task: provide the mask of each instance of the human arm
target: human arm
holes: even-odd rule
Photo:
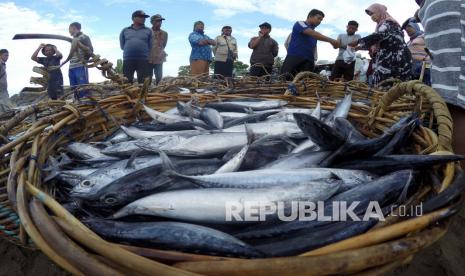
[[[251,49],[255,49],[258,45],[263,36],[263,34],[260,30],[258,37],[253,37],[250,41],[248,45],[249,48]]]
[[[60,59],[64,57],[63,56],[62,53],[58,50],[56,46],[53,46],[55,53],[56,57]]]
[[[164,50],[166,46],[168,41],[168,33],[167,32],[163,32],[165,33],[165,39],[163,44],[163,48]]]
[[[38,62],[38,57],[39,51],[46,45],[43,43],[42,42],[34,52],[31,57],[32,60]]]
[[[125,43],[125,39],[124,30],[122,30],[119,37],[120,45],[120,49],[123,50],[124,50]]]
[[[232,39],[232,44],[233,58],[234,60],[238,59],[238,51],[237,42],[235,38]]]
[[[273,45],[272,52],[273,57],[276,57],[278,54],[279,50],[279,46],[277,42],[273,40],[274,41]]]
[[[389,21],[385,21],[378,29],[378,31],[372,34],[358,40],[356,44],[354,43],[353,43],[349,46],[355,45],[356,47],[357,45],[356,50],[368,50],[371,46],[376,44],[388,37],[390,35],[389,32],[391,28],[393,23]]]
[[[307,28],[302,31],[303,35],[304,34],[312,37],[318,40],[330,43],[334,48],[338,48],[340,47],[340,43],[339,41],[326,36],[310,28]]]

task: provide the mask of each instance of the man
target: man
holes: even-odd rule
[[[149,64],[148,60],[152,46],[152,30],[146,27],[145,26],[145,21],[149,16],[145,14],[142,10],[133,11],[132,18],[133,24],[130,26],[123,29],[120,34],[120,46],[123,51],[123,75],[127,78],[129,83],[132,83],[134,78],[134,72],[137,72],[137,79],[138,83],[143,83],[145,78],[150,76],[149,71]]]
[[[465,131],[465,23],[465,0],[459,1],[415,0],[421,6],[417,14],[425,30],[425,40],[426,46],[432,54],[431,79],[432,87],[443,97],[452,116],[454,129],[453,130],[452,144],[455,154],[465,154],[465,141],[464,137]],[[465,161],[461,161],[462,168],[465,168]]]
[[[54,69],[50,69],[51,66],[59,65],[61,60],[63,56],[56,46],[51,44],[47,44],[41,43],[31,56],[31,59],[36,62],[43,65],[48,71],[47,90],[48,95],[50,99],[55,100],[64,95],[63,87],[63,78],[62,73],[60,68]],[[39,51],[42,51],[42,54],[46,57],[38,57]]]
[[[68,58],[59,66],[62,66],[69,61],[69,76],[70,86],[74,86],[79,85],[88,84],[89,82],[87,62],[93,52],[93,47],[90,38],[86,35],[81,32],[81,24],[78,22],[74,22],[69,25],[69,32],[73,39],[72,46]],[[81,91],[75,95],[78,99],[87,95],[89,91]]]
[[[332,80],[338,79],[343,77],[345,81],[349,81],[354,79],[355,60],[344,60],[344,53],[347,49],[348,45],[357,41],[361,39],[361,35],[355,34],[357,32],[359,24],[354,20],[348,22],[346,29],[346,34],[339,34],[336,40],[340,43],[339,52],[335,64],[333,68],[331,79]]]
[[[216,37],[216,44],[212,49],[215,56],[214,72],[215,76],[227,78],[232,78],[233,72],[233,65],[238,56],[237,41],[232,35],[232,26],[224,26],[221,31],[221,35]]]
[[[270,33],[272,28],[270,24],[265,22],[258,26],[260,29],[258,37],[254,37],[249,41],[248,47],[253,50],[250,60],[251,67],[250,70],[250,75],[260,77],[266,75],[271,75],[274,62],[274,58],[278,55],[279,48],[278,44],[274,39],[270,37]]]
[[[6,62],[7,61],[9,57],[9,53],[7,49],[1,49],[0,52],[0,113],[6,112],[7,111],[11,109],[12,105],[10,100],[9,97],[7,86]]]
[[[286,75],[286,79],[290,80],[298,73],[304,71],[314,71],[314,52],[317,44],[317,40],[328,42],[335,48],[339,48],[339,42],[324,35],[314,30],[321,22],[325,16],[323,12],[319,10],[313,9],[308,14],[306,21],[299,21],[294,24],[287,54],[280,73]]]
[[[152,46],[149,59],[150,67],[150,77],[153,73],[155,76],[155,83],[158,84],[161,80],[163,76],[163,63],[166,62],[166,58],[167,54],[164,50],[167,44],[168,38],[168,33],[161,29],[162,21],[166,19],[159,14],[157,14],[151,17],[152,31]]]

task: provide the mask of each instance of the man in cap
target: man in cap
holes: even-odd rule
[[[309,13],[305,21],[299,21],[294,24],[291,39],[286,57],[281,70],[281,74],[284,74],[288,80],[289,80],[298,73],[304,71],[313,71],[314,67],[314,50],[317,44],[317,40],[324,41],[330,43],[335,49],[339,47],[340,43],[336,40],[328,37],[314,30],[321,22],[325,16],[323,12],[313,8]]]
[[[149,16],[141,10],[136,10],[132,15],[133,24],[130,26],[123,29],[120,34],[120,46],[123,51],[123,75],[127,78],[129,83],[133,83],[134,72],[137,72],[137,79],[138,83],[143,83],[145,78],[152,76],[149,73],[149,64],[148,62],[152,45],[152,30],[145,26],[145,21]]]
[[[258,36],[251,39],[248,45],[249,48],[253,50],[250,60],[251,67],[250,70],[250,75],[260,77],[266,75],[271,75],[274,62],[274,58],[278,55],[279,48],[278,44],[269,34],[272,28],[270,24],[266,22],[259,25],[260,30]]]
[[[166,60],[167,53],[164,50],[167,44],[168,38],[168,33],[161,29],[162,21],[166,19],[159,14],[157,14],[151,17],[152,31],[152,46],[149,59],[150,67],[150,77],[153,73],[155,76],[155,81],[157,86],[163,76],[163,64]]]
[[[7,61],[9,57],[9,53],[7,49],[1,49],[0,52],[0,114],[9,110],[12,106],[9,96],[7,86],[6,62]]]

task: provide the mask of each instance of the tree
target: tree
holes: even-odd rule
[[[274,67],[275,67],[279,69],[282,67],[284,61],[283,60],[281,57],[277,56],[276,58],[275,56],[274,63]]]
[[[236,60],[233,65],[236,77],[237,76],[245,76],[248,71],[248,69],[249,65],[244,63],[241,61]]]
[[[183,65],[185,66],[180,66],[178,69],[178,76],[187,76],[191,75],[190,65]]]
[[[119,74],[123,74],[123,63],[122,59],[117,59],[117,63],[115,68],[115,72]]]

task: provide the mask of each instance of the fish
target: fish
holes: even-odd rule
[[[345,143],[345,139],[341,133],[332,127],[328,125],[322,121],[315,118],[307,114],[298,113],[294,113],[294,117],[296,121],[298,126],[306,136],[310,137],[313,142],[318,145],[321,150],[336,150]]]
[[[173,135],[177,135],[186,137],[190,137],[196,135],[213,133],[217,133],[217,132],[206,130],[195,130],[173,131],[144,131],[134,127],[129,127],[121,126],[122,129],[131,137],[135,139],[154,138],[162,138],[166,136]]]
[[[334,167],[348,169],[361,169],[380,174],[384,174],[395,171],[405,169],[424,169],[436,165],[459,161],[465,159],[465,156],[461,155],[414,155],[404,154],[402,155],[394,155],[376,156],[337,163],[331,166]]]
[[[251,130],[254,134],[259,135],[285,136],[295,138],[303,138],[304,134],[295,123],[289,122],[262,122],[258,123],[252,123],[246,124]],[[245,125],[238,125],[227,128],[223,129],[223,132],[241,132],[246,133]]]
[[[187,223],[167,221],[151,222],[124,222],[91,218],[87,218],[82,221],[86,225],[100,236],[111,241],[137,246],[168,250],[173,250],[192,253],[237,257],[256,258],[264,257],[265,254],[249,245],[226,233],[210,228],[204,226]]]
[[[69,143],[66,147],[66,151],[79,158],[80,158],[80,161],[87,162],[97,162],[114,161],[119,160],[119,158],[108,156],[104,154],[101,153],[100,149],[89,144],[77,142]]]
[[[104,187],[116,179],[133,172],[157,164],[161,164],[161,160],[158,155],[156,156],[152,155],[152,156],[137,157],[133,159],[119,161],[112,164],[110,166],[101,168],[89,175],[78,185],[73,188],[71,192],[71,197],[84,198],[94,198],[97,192]]]
[[[279,108],[287,105],[287,102],[282,100],[275,100],[253,101],[247,101],[241,100],[243,101],[221,102],[210,102],[204,105],[207,107],[215,109],[221,112],[244,112],[250,109],[256,111],[260,111]]]
[[[334,126],[335,119],[338,118],[342,117],[343,118],[347,118],[349,112],[352,104],[352,93],[349,91],[344,97],[336,106],[334,110],[325,118],[323,122],[330,127]]]
[[[200,112],[199,117],[201,119],[208,125],[216,129],[223,129],[224,123],[223,118],[217,110],[210,108],[202,108]]]
[[[364,211],[368,205],[370,201],[378,201],[380,205],[387,204],[394,199],[397,199],[405,187],[408,187],[413,180],[413,172],[410,170],[401,170],[385,176],[377,178],[372,181],[367,182],[342,192],[340,192],[326,201],[325,206],[324,214],[332,214],[333,202],[345,202],[348,206],[357,201],[361,203],[353,210],[357,215],[360,211]],[[328,223],[327,221],[311,221],[296,220],[288,222],[268,225],[251,226],[235,233],[234,236],[240,239],[255,239],[268,238],[280,236],[291,235],[293,232],[305,229],[310,229]]]
[[[241,204],[245,202],[249,202],[253,208],[260,208],[260,206],[274,204],[277,202],[289,203],[293,201],[303,200],[312,201],[325,200],[335,193],[339,188],[340,183],[336,181],[329,183],[312,182],[303,184],[293,185],[275,186],[270,188],[248,189],[230,189],[224,188],[190,189],[164,192],[151,195],[130,203],[109,217],[109,219],[117,219],[132,215],[143,215],[156,216],[185,221],[201,223],[226,224],[239,224],[244,223],[244,221],[233,219],[227,220],[227,205],[232,203]]]
[[[156,192],[181,186],[191,188],[196,188],[191,182],[186,183],[182,181],[175,181],[164,174],[160,163],[155,164],[127,174],[116,179],[107,185],[96,191],[92,198],[85,201],[86,205],[95,208],[103,208],[107,209],[117,207],[121,207],[143,197],[150,195]],[[212,174],[224,163],[218,159],[194,159],[192,160],[180,160],[173,163],[174,167],[179,171],[187,175],[193,175]]]
[[[289,154],[293,147],[284,137],[274,136],[264,136],[251,144],[248,150],[241,166],[239,170],[253,170],[261,168],[271,162],[275,161],[281,156]],[[223,156],[223,160],[230,160],[239,152],[241,148],[235,147],[230,150]]]
[[[249,171],[222,173],[217,173],[209,175],[193,176],[189,176],[181,174],[175,171],[174,167],[168,157],[161,153],[160,156],[162,158],[166,173],[175,177],[192,181],[202,187],[209,188],[224,188],[251,189],[290,185],[302,183],[315,182],[333,182],[334,178],[340,179],[348,184],[365,182],[372,179],[372,175],[361,171],[340,170],[324,168],[313,168],[286,170],[278,169],[268,169]]]
[[[232,127],[237,125],[241,125],[245,123],[254,123],[261,122],[268,118],[270,116],[279,112],[278,110],[272,110],[268,111],[263,111],[263,112],[246,115],[239,118],[233,119],[228,121],[224,123],[224,128],[227,128]]]
[[[353,142],[366,139],[366,137],[357,130],[352,123],[345,118],[341,117],[336,117],[334,123],[334,127],[340,131],[341,135],[341,136],[345,138],[350,137],[350,142]]]
[[[379,221],[375,219],[370,219],[366,221],[352,221],[352,220],[337,222],[326,225],[313,229],[305,229],[287,237],[269,241],[266,243],[261,243],[255,246],[256,249],[266,252],[270,256],[276,257],[293,256],[307,252],[311,250],[349,238],[364,233],[374,226]]]
[[[306,149],[308,150],[301,151],[297,153],[292,153],[281,158],[266,165],[261,169],[300,169],[304,168],[317,167],[319,163],[332,153],[329,151],[313,151],[313,149]]]
[[[150,108],[145,105],[143,106],[145,111],[151,118],[160,123],[168,124],[179,123],[177,122],[187,121],[202,122],[197,120],[186,117],[170,114],[163,113]]]
[[[216,155],[217,154],[223,154],[234,147],[241,147],[247,144],[247,135],[245,132],[229,133],[220,133],[222,132],[205,135],[198,135],[190,137],[180,141],[179,143],[168,143],[160,147],[156,147],[155,151],[162,151],[169,155],[180,156],[200,157]],[[144,146],[138,145],[147,150],[151,150],[152,146],[145,144]]]

